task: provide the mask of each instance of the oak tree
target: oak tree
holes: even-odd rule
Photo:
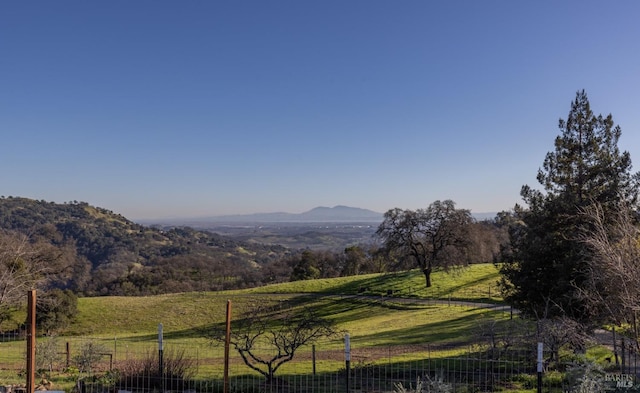
[[[431,274],[435,268],[447,269],[453,266],[466,265],[470,261],[469,249],[471,245],[469,230],[473,220],[469,210],[455,208],[455,204],[452,200],[438,201],[433,202],[427,209],[410,210],[392,209],[384,213],[384,219],[378,228],[376,233],[382,240],[384,249],[391,255],[410,266],[420,268],[425,277],[426,288],[431,286]]]

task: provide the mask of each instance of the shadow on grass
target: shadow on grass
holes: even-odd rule
[[[444,344],[449,345],[467,345],[474,340],[473,333],[477,329],[478,325],[483,319],[482,314],[471,314],[457,318],[434,322],[428,322],[429,311],[425,309],[424,323],[415,325],[404,329],[396,329],[364,335],[360,335],[353,338],[354,345],[376,342],[376,346],[386,346],[397,345],[401,343],[404,345]]]
[[[351,296],[337,295],[308,294],[281,296],[273,298],[263,294],[258,294],[251,296],[243,296],[242,301],[261,305],[267,316],[272,319],[273,326],[277,326],[279,318],[307,310],[322,318],[329,319],[337,325],[343,325],[365,320],[378,313],[387,314],[389,310],[406,311],[417,311],[424,310],[425,323],[417,324],[413,327],[380,332],[358,337],[357,340],[363,343],[370,341],[383,343],[380,345],[392,345],[402,343],[411,344],[458,339],[462,341],[469,336],[468,332],[478,320],[478,311],[494,312],[483,307],[473,307],[473,303],[465,306],[470,308],[455,308],[455,315],[461,311],[471,313],[462,317],[432,323],[428,321],[430,311],[444,306],[435,307],[431,304],[425,304],[415,300],[408,302],[387,297],[355,295]],[[198,321],[200,325],[185,329],[164,332],[164,338],[171,340],[184,340],[210,337],[212,330],[220,331],[224,330],[226,323],[223,315],[215,319]],[[232,316],[232,329],[252,316],[237,310]],[[152,341],[157,339],[156,333],[121,338],[136,342]]]

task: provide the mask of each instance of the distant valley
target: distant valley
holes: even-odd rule
[[[383,220],[383,213],[361,208],[340,205],[332,207],[317,207],[302,213],[288,213],[284,212],[213,216],[208,217],[138,220],[139,223],[164,228],[187,226],[199,230],[209,231],[220,235],[227,236],[239,241],[262,244],[280,245],[293,249],[332,250],[342,250],[349,246],[359,244],[369,244],[375,242],[375,233],[379,225]],[[475,219],[480,221],[494,218],[497,213],[480,213],[473,215]]]
[[[145,225],[152,225],[158,227],[176,227],[187,226],[192,228],[211,232],[238,240],[251,243],[280,245],[293,249],[334,250],[341,250],[352,245],[373,243],[376,229],[383,219],[383,214],[365,209],[343,206],[318,207],[299,214],[279,212],[273,213],[262,213],[242,215],[231,215],[196,218],[157,220],[138,220]]]
[[[333,207],[317,207],[302,213],[288,213],[284,212],[262,213],[183,218],[149,219],[136,220],[139,224],[148,225],[160,225],[189,226],[197,228],[226,225],[246,225],[273,224],[292,225],[313,223],[336,224],[344,223],[359,224],[357,223],[379,225],[383,219],[383,213],[361,208],[338,205]],[[477,221],[492,219],[497,215],[494,211],[486,213],[471,213]]]

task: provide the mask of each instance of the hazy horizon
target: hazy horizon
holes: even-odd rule
[[[248,219],[250,218],[257,217],[264,218],[264,216],[274,216],[281,215],[300,216],[318,209],[334,209],[340,207],[351,209],[363,210],[383,216],[386,211],[382,212],[374,211],[376,210],[365,209],[355,206],[335,205],[337,206],[317,206],[307,210],[299,212],[273,211],[271,212],[259,212],[239,214],[206,215],[204,216],[195,216],[157,217],[153,217],[138,219],[133,219],[134,221],[145,222],[158,222],[162,221],[183,220],[187,221],[192,220],[212,220],[229,218],[242,220],[244,218]],[[496,215],[499,212],[495,211],[496,212],[471,212],[472,216],[483,218]]]

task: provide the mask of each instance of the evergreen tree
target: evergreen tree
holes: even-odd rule
[[[597,116],[592,112],[585,90],[577,93],[566,121],[561,119],[559,125],[561,133],[555,140],[555,150],[547,154],[537,179],[545,191],[536,190],[526,185],[522,187],[521,194],[527,207],[516,206],[513,213],[516,218],[511,228],[511,238],[514,260],[504,264],[502,269],[503,277],[502,285],[507,299],[524,313],[540,318],[559,316],[568,316],[582,322],[590,321],[593,316],[585,306],[578,293],[587,278],[589,252],[584,242],[579,240],[579,232],[587,223],[582,212],[594,202],[611,211],[619,207],[621,200],[635,206],[638,198],[639,173],[631,173],[631,159],[628,152],[620,152],[617,145],[621,134],[620,126],[615,126],[611,116]]]
[[[291,273],[290,281],[297,281],[302,280],[315,279],[320,278],[320,271],[317,266],[318,262],[316,256],[313,252],[309,250],[304,250],[299,259],[293,268],[292,275]]]
[[[37,326],[48,334],[59,333],[68,327],[77,314],[77,296],[69,290],[54,289],[38,299],[36,306],[36,322]]]

